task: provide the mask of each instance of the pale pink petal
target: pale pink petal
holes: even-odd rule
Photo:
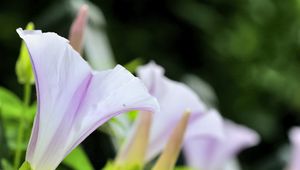
[[[82,51],[82,47],[84,40],[84,34],[87,21],[88,17],[88,6],[86,5],[82,5],[79,10],[76,18],[73,22],[70,30],[69,37],[70,43],[73,48],[78,52],[80,52]]]
[[[290,162],[288,166],[287,170],[299,170],[300,168],[300,127],[295,127],[291,129],[289,133],[289,137],[292,144],[292,154]]]
[[[260,139],[258,134],[253,130],[241,125],[235,123],[231,121],[227,120],[224,124],[224,128],[226,137],[226,139],[232,139],[230,140],[223,140],[224,144],[224,151],[223,158],[226,159],[226,157],[232,157],[236,155],[242,150],[246,148],[254,146],[258,144]]]
[[[203,170],[201,169],[210,170],[215,170],[211,168],[211,164],[213,164],[213,158],[217,148],[217,142],[219,141],[213,138],[204,138],[202,139],[192,139],[185,142],[184,149],[184,153],[186,162],[188,166],[193,168],[196,170]]]
[[[228,161],[229,161],[235,157],[239,152],[246,148],[251,147],[255,145],[259,142],[259,138],[258,134],[254,131],[250,129],[227,120],[224,123],[224,131],[225,135],[223,140],[210,138],[206,138],[189,140],[185,146],[184,151],[185,149],[185,154],[187,159],[187,163],[192,167],[197,169],[214,170],[218,170],[224,168]]]
[[[198,122],[191,123],[189,126],[189,131],[187,131],[186,138],[183,148],[186,158],[187,164],[193,167],[199,167],[204,165],[207,164],[208,158],[209,158],[212,151],[209,149],[213,149],[208,145],[213,145],[214,142],[219,141],[224,139],[223,119],[222,118],[218,111],[211,109],[203,117],[199,118],[196,121]],[[208,146],[206,147],[199,147],[199,145]],[[205,154],[198,154],[200,153],[207,153]]]
[[[223,119],[219,112],[217,110],[213,109],[209,109],[203,116],[201,116],[194,118],[191,119],[185,136],[186,140],[201,138],[206,137],[213,137],[213,138],[222,140],[224,137],[223,123]]]
[[[165,77],[163,68],[159,66],[153,62],[149,64],[138,69],[138,75],[145,84],[151,94],[156,97],[161,107],[161,109],[159,113],[154,114],[150,137],[148,153],[147,152],[146,160],[150,160],[160,153],[164,147],[172,131],[184,113],[187,109],[191,111],[191,119],[197,119],[197,117],[202,116],[205,111],[205,107],[198,97],[190,88],[183,84],[178,82],[173,81]]]
[[[121,66],[117,66],[115,69],[101,72],[93,72],[90,67],[74,49],[69,45],[67,40],[54,33],[42,33],[39,31],[25,31],[18,29],[17,31],[28,47],[35,73],[36,85],[38,97],[38,109],[30,142],[27,151],[26,160],[29,161],[33,169],[46,169],[51,170],[55,169],[65,156],[92,132],[99,126],[117,114],[134,109],[138,109],[155,112],[158,108],[158,104],[154,98],[150,96],[146,89],[141,82]]]
[[[30,55],[35,74],[37,94],[38,98],[38,107],[37,116],[35,122],[34,130],[36,136],[32,136],[28,149],[26,159],[31,160],[38,161],[43,158],[43,154],[47,151],[48,147],[53,140],[58,127],[62,124],[64,118],[68,113],[71,120],[74,112],[68,111],[71,109],[77,109],[72,105],[76,105],[81,101],[79,101],[82,94],[82,90],[90,77],[90,69],[88,65],[69,45],[67,40],[54,33],[43,33],[35,31],[23,31],[19,29],[18,32],[22,39],[23,38],[29,50]],[[68,121],[64,123],[65,127],[62,131],[70,129],[72,121]],[[57,147],[64,146],[62,145],[58,145]],[[62,148],[56,148],[59,150]],[[74,95],[76,92],[77,96]]]

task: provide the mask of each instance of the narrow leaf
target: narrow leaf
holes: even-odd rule
[[[79,146],[73,150],[64,160],[63,163],[68,166],[74,169],[75,170],[92,170],[94,169],[88,157],[82,147]]]

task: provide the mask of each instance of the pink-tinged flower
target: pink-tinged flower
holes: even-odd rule
[[[143,110],[151,112],[155,112],[158,107],[157,101],[149,94],[144,86],[139,79],[135,77],[122,67],[118,65],[114,69],[100,72],[91,70],[90,66],[82,58],[69,44],[67,40],[54,33],[43,33],[40,31],[24,31],[18,28],[17,32],[25,42],[29,51],[35,75],[38,101],[38,108],[34,123],[30,141],[27,149],[26,160],[30,163],[33,170],[54,170],[69,152],[84,140],[94,130],[114,116],[130,110]]]
[[[202,138],[189,140],[185,145],[184,152],[188,165],[193,168],[199,170],[225,170],[225,169],[229,162],[232,162],[240,151],[248,147],[251,147],[259,143],[259,138],[258,134],[254,131],[250,129],[240,125],[234,123],[228,120],[226,120],[223,127],[224,129],[224,137],[221,141],[220,139]]]
[[[183,142],[189,138],[198,138],[210,136],[221,136],[222,132],[221,127],[221,117],[213,113],[211,114],[207,114],[208,111],[205,106],[195,93],[188,87],[185,84],[173,81],[164,76],[164,69],[152,62],[144,66],[139,68],[137,74],[145,84],[151,94],[156,97],[160,105],[160,112],[153,115],[152,125],[150,131],[149,143],[145,160],[147,161],[151,160],[161,152],[165,146],[173,130],[183,115],[187,110],[191,113],[187,129],[186,130],[185,138]],[[124,148],[128,148],[134,142],[129,140],[126,143]],[[135,124],[131,131],[135,131],[139,127]],[[204,122],[205,118],[208,122]],[[126,153],[122,153],[122,155],[126,155]]]
[[[299,170],[300,168],[300,127],[295,127],[291,129],[289,133],[289,137],[292,144],[292,156],[288,167],[287,170]]]

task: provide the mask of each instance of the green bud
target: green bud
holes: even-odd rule
[[[19,169],[20,170],[33,170],[31,167],[30,163],[26,161],[25,161]]]
[[[24,41],[22,41],[19,57],[16,64],[16,72],[19,84],[33,84],[34,82],[34,76],[31,64],[30,59],[29,53],[25,44]],[[33,30],[34,28],[34,24],[31,22],[27,24],[26,29],[27,30]]]

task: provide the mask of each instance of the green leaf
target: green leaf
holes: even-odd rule
[[[122,164],[117,164],[111,161],[109,161],[103,169],[104,170],[142,170],[142,166],[138,164],[127,164],[125,163],[121,165]]]
[[[74,169],[75,170],[92,170],[94,169],[88,157],[82,147],[79,146],[73,150],[64,160],[63,163],[68,166]]]
[[[0,106],[0,145],[1,143],[0,148],[0,158],[2,161],[2,158],[6,158],[7,157],[9,152],[8,150],[7,141],[5,133],[5,125],[4,127],[3,122],[1,108]]]
[[[122,128],[126,128],[126,127],[128,124],[129,122],[130,124],[133,123],[135,121],[138,115],[139,111],[135,110],[131,110],[133,111],[130,111],[124,114],[125,115],[127,116],[120,117],[122,116],[117,117],[113,117],[110,121],[110,123],[113,123],[121,127]],[[124,120],[124,119],[126,119],[125,123]]]
[[[1,139],[0,142],[3,138],[7,144],[7,148],[11,149],[9,150],[14,150],[18,147],[21,147],[23,151],[24,150],[26,149],[27,143],[27,136],[29,139],[31,126],[33,121],[36,110],[36,103],[27,108],[24,108],[22,103],[21,101],[15,94],[8,90],[2,87],[0,87],[0,99],[1,119],[2,131],[0,135]],[[25,132],[26,140],[23,141],[22,145],[17,145],[16,143],[16,139],[18,131],[17,129],[19,122],[20,117],[23,117],[26,122],[25,126],[26,130]],[[4,152],[5,150],[5,144],[2,140],[0,148],[0,153]]]
[[[19,99],[17,95],[16,95],[12,92],[7,89],[3,88],[5,87],[0,87],[0,102],[11,103],[16,104],[20,104],[22,103],[20,99]]]
[[[20,99],[12,92],[2,87],[0,87],[0,105],[2,113],[4,119],[7,118],[18,118],[21,114],[22,107],[22,103]]]
[[[128,114],[128,117],[131,122],[134,122],[136,119],[138,115],[139,111],[135,110],[131,111],[130,111],[126,114]]]
[[[30,60],[30,56],[24,41],[22,41],[19,57],[16,64],[16,72],[19,84],[33,84],[34,82],[34,76]],[[33,30],[34,28],[34,24],[30,22],[26,27],[26,30]]]
[[[36,103],[35,103],[29,107],[24,111],[23,105],[21,100],[12,92],[7,89],[0,87],[0,106],[3,118],[4,119],[19,119],[20,116],[24,116],[25,114],[25,118],[31,122],[33,120],[36,110]]]
[[[180,167],[175,167],[175,169],[173,170],[196,170],[189,167],[183,166],[178,166]]]
[[[113,141],[117,148],[121,147],[121,146],[125,140],[131,127],[133,123],[136,119],[139,111],[135,110],[133,110],[113,118],[111,118],[107,125],[101,126],[101,130],[110,135]]]
[[[28,107],[25,111],[25,117],[28,122],[33,122],[35,114],[37,110],[37,103],[33,103],[32,105]]]
[[[143,64],[143,60],[139,58],[137,58],[124,65],[124,67],[132,73],[134,73],[136,71],[137,67],[138,67]]]
[[[14,169],[11,163],[9,162],[5,159],[1,159],[1,165],[3,170],[14,170]]]
[[[30,163],[26,161],[25,161],[19,169],[20,170],[33,170],[31,167]]]

